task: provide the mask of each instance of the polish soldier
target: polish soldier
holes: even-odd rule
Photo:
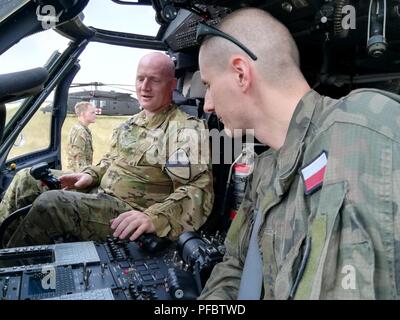
[[[271,148],[256,158],[255,168],[241,207],[226,237],[226,253],[222,262],[216,265],[201,294],[200,299],[399,299],[400,213],[400,195],[398,191],[400,175],[400,97],[392,93],[370,89],[356,90],[338,100],[323,96],[310,88],[299,68],[299,54],[295,43],[287,28],[265,11],[253,8],[237,10],[226,17],[217,28],[200,24],[197,30],[198,37],[207,36],[200,48],[199,63],[202,80],[206,84],[205,111],[216,113],[230,133],[235,129],[254,129],[256,138]]]

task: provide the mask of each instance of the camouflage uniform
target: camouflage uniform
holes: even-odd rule
[[[0,223],[10,214],[18,209],[29,205],[43,192],[49,189],[40,181],[33,179],[29,172],[30,172],[30,168],[29,168],[18,171],[10,185],[7,189],[3,198],[0,204]],[[53,174],[57,176],[61,175],[61,171],[56,170],[52,170]]]
[[[92,135],[90,129],[79,122],[71,128],[69,134],[67,148],[67,169],[76,172],[80,172],[84,167],[92,165],[93,156]]]
[[[213,202],[213,193],[211,167],[209,161],[209,152],[203,153],[200,160],[200,144],[205,144],[207,148],[208,136],[204,134],[205,125],[201,120],[190,117],[173,106],[150,118],[146,118],[144,111],[134,116],[116,129],[113,133],[110,152],[95,166],[87,167],[84,171],[94,178],[93,186],[97,188],[89,194],[77,192],[56,190],[43,193],[34,201],[32,208],[9,242],[8,246],[18,246],[36,243],[47,243],[61,235],[68,235],[81,240],[93,240],[102,241],[111,232],[109,220],[124,212],[134,209],[146,213],[152,220],[158,236],[166,236],[174,240],[183,231],[199,229],[211,211]],[[7,192],[11,195],[16,193],[9,190],[18,189],[13,183]],[[26,194],[34,195],[40,192],[36,187],[36,191],[26,190]],[[197,134],[202,130],[203,136]],[[19,198],[27,198],[20,194]]]
[[[311,91],[302,98],[292,117],[284,145],[277,151],[270,149],[258,157],[255,170],[243,203],[228,233],[226,240],[227,252],[223,261],[215,267],[199,299],[236,299],[248,246],[256,200],[258,199],[263,221],[257,236],[263,263],[263,299],[288,299],[302,264],[306,266],[295,295],[294,299],[398,299],[400,292],[400,214],[399,210],[400,200],[400,119],[399,96],[370,89],[354,91],[340,100],[334,100]],[[322,188],[305,195],[305,184],[298,170],[305,168],[325,150],[328,156]],[[307,254],[306,242],[312,244]]]

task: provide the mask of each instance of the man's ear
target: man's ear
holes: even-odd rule
[[[250,87],[251,81],[251,67],[249,61],[245,59],[242,56],[238,55],[237,56],[233,56],[230,61],[230,65],[234,73],[235,80],[240,88],[244,91],[248,91],[246,90]]]
[[[177,78],[173,78],[171,81],[171,87],[172,91],[176,89],[177,85]]]

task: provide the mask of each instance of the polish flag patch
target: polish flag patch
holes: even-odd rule
[[[300,169],[300,172],[304,183],[305,189],[305,195],[309,195],[318,190],[322,186],[328,158],[327,159],[327,154],[324,150],[318,157],[309,164]]]

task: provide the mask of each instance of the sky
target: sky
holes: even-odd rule
[[[151,51],[147,50],[115,46],[98,43],[90,43],[79,58],[81,67],[73,82],[99,82],[111,84],[123,84],[134,85],[137,63],[141,56]],[[91,0],[83,12],[85,17],[83,21],[86,25],[104,29],[149,35],[155,35],[160,27],[155,21],[155,10],[150,6],[134,6],[118,5],[109,0]],[[24,70],[44,65],[54,50],[64,51],[70,40],[50,29],[22,40],[0,56],[0,74]],[[105,90],[116,89],[108,86]]]

